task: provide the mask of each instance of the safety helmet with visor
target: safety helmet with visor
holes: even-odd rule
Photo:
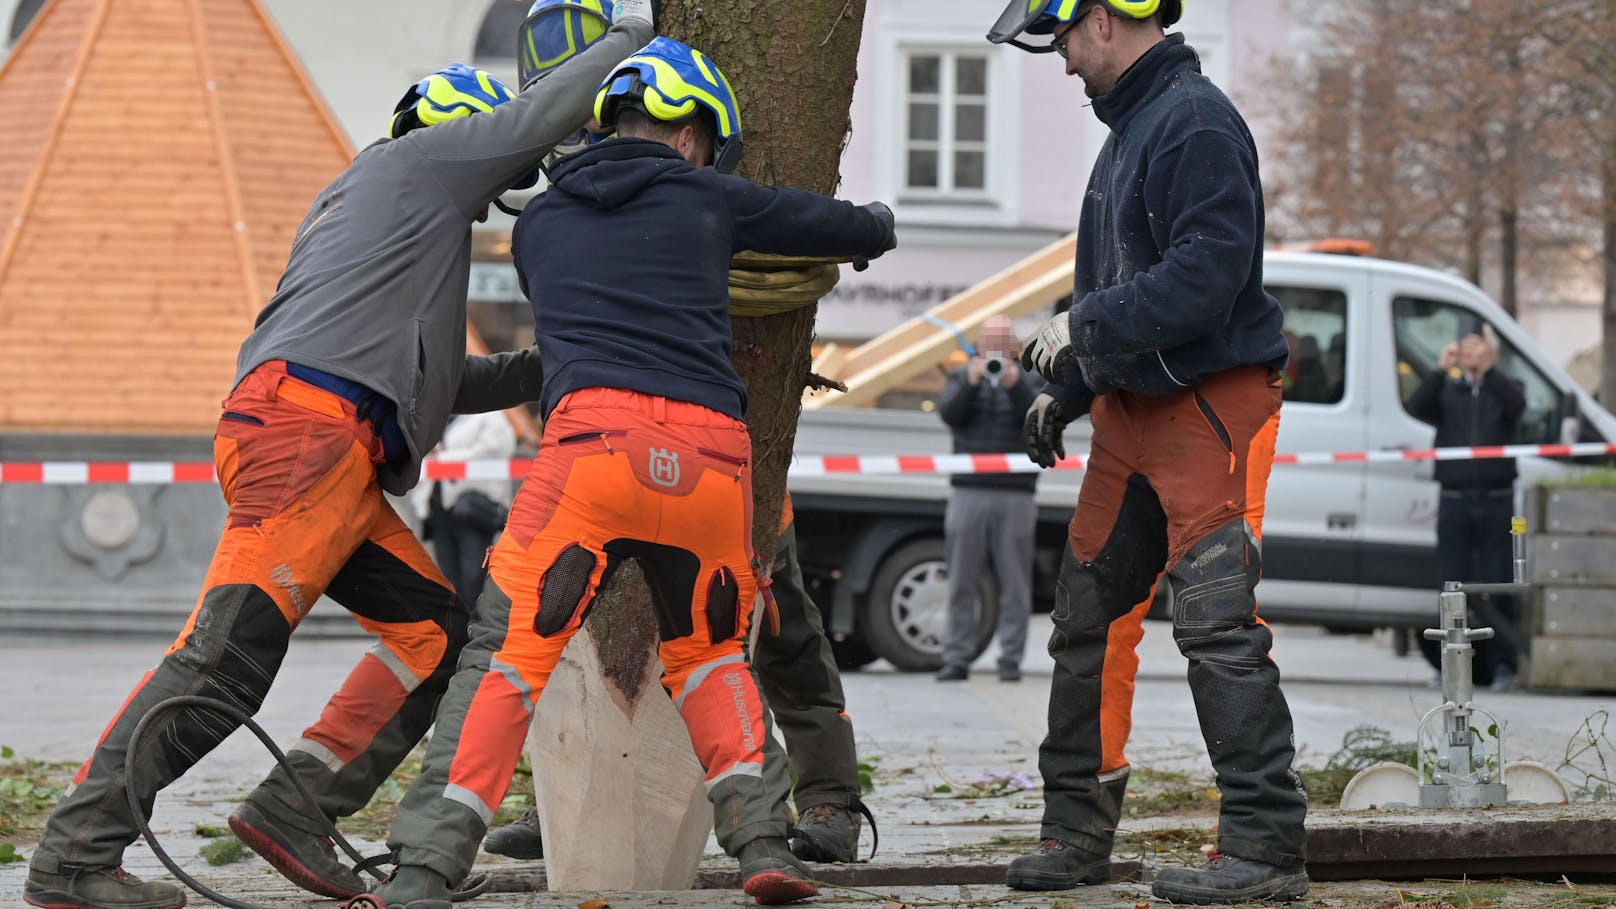
[[[487,72],[462,63],[453,63],[420,80],[409,88],[395,107],[388,134],[389,138],[397,139],[412,131],[474,114],[491,112],[495,107],[513,99],[515,95],[502,81]],[[537,183],[538,173],[536,169],[517,180],[510,189],[526,189]]]
[[[739,106],[733,91],[717,64],[700,52],[674,39],[661,36],[621,63],[606,79],[597,93],[594,110],[601,127],[614,130],[620,111],[626,107],[638,110],[657,122],[677,122],[698,116],[706,119],[714,137],[713,167],[721,173],[731,173],[742,157],[743,147]]]
[[[1046,53],[1055,50],[1053,43],[1027,43],[1019,39],[1024,35],[1050,35],[1055,33],[1060,25],[1074,21],[1084,0],[1010,0],[1004,11],[987,34],[988,41],[997,44],[1007,43],[1032,53]],[[1182,16],[1182,0],[1099,0],[1099,5],[1106,7],[1112,14],[1141,21],[1159,13],[1164,28],[1177,23]]]
[[[613,23],[613,7],[610,0],[535,0],[518,30],[517,49],[518,79],[521,90],[527,90],[537,81],[570,59],[580,54],[604,37]]]
[[[518,31],[517,42],[518,81],[523,92],[564,63],[586,50],[604,37],[614,22],[612,0],[535,0]],[[584,148],[607,137],[610,133],[593,131],[581,126],[559,142],[546,160],[550,161]]]

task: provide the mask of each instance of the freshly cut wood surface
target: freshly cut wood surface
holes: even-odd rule
[[[587,624],[567,648],[542,697],[529,741],[536,800],[545,847],[546,882],[551,891],[688,889],[692,887],[714,819],[684,721],[660,686],[661,665],[654,655],[637,692],[628,697],[606,678],[592,629]]]

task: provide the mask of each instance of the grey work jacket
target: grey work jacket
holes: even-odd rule
[[[595,45],[494,111],[455,119],[370,145],[317,198],[298,230],[282,280],[238,353],[236,382],[267,360],[286,360],[356,381],[396,402],[398,424],[409,446],[408,458],[378,468],[378,480],[388,492],[400,495],[418,482],[421,459],[438,443],[451,412],[483,412],[538,399],[542,377],[534,348],[486,357],[466,356],[465,333],[472,225],[481,211],[590,117],[596,90],[612,69],[654,37],[649,23],[624,18]]]

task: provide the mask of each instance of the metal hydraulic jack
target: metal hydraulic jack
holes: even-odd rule
[[[1526,581],[1525,519],[1512,518],[1513,580],[1505,583],[1446,582],[1439,596],[1439,628],[1425,629],[1424,638],[1442,642],[1441,679],[1443,702],[1423,715],[1416,729],[1416,768],[1393,762],[1380,762],[1357,773],[1344,790],[1340,807],[1350,810],[1401,807],[1436,809],[1489,808],[1512,804],[1561,803],[1569,798],[1564,783],[1548,767],[1533,761],[1504,762],[1504,729],[1491,714],[1475,705],[1472,665],[1475,654],[1473,642],[1495,637],[1494,627],[1469,628],[1469,595],[1524,594],[1531,588]],[[1478,714],[1490,721],[1493,741],[1489,752],[1472,722]],[[1440,718],[1440,733],[1433,738],[1428,733],[1434,719]]]

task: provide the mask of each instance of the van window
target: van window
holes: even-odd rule
[[[1427,375],[1436,368],[1443,348],[1465,335],[1479,331],[1482,319],[1470,309],[1448,302],[1400,297],[1393,302],[1393,310],[1399,389],[1404,404]],[[1526,405],[1513,442],[1520,444],[1547,444],[1560,442],[1562,416],[1566,415],[1564,394],[1508,340],[1500,336],[1500,353],[1496,369],[1525,385]]]
[[[1284,313],[1284,333],[1290,348],[1288,362],[1282,374],[1284,401],[1288,403],[1307,403],[1330,404],[1343,400],[1346,379],[1346,295],[1339,290],[1280,286],[1268,286],[1266,290],[1278,300]]]

